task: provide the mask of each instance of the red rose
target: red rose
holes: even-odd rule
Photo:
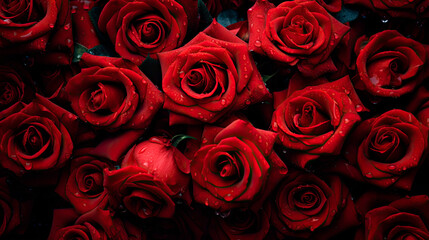
[[[277,155],[273,150],[276,134],[272,132],[254,128],[250,123],[242,120],[237,120],[224,128],[209,126],[205,127],[202,137],[202,144],[200,148],[196,153],[191,163],[191,174],[193,181],[193,192],[195,201],[219,210],[224,211],[237,207],[245,207],[254,204],[254,209],[259,209],[258,206],[287,172],[287,168]]]
[[[112,171],[105,171],[104,187],[108,190],[110,204],[117,210],[122,203],[125,209],[143,219],[153,217],[169,218],[173,216],[175,209],[175,204],[170,197],[173,193],[166,184],[156,179],[153,175],[146,173],[145,169],[134,166],[130,166]]]
[[[159,54],[163,74],[163,90],[166,96],[164,108],[170,110],[170,124],[202,122],[214,123],[219,119],[230,113],[246,107],[251,104],[266,100],[270,95],[264,84],[252,58],[247,49],[247,44],[234,35],[219,24],[214,22],[186,45],[176,50]]]
[[[40,61],[58,64],[70,64],[70,59],[71,48],[73,45],[73,40],[71,26],[71,18],[68,0],[54,0],[50,1],[36,0],[29,1],[27,0],[18,0],[16,1],[0,1],[0,44],[1,54],[21,54],[38,53],[42,52],[45,54]]]
[[[216,213],[217,216],[213,218],[212,222],[210,224],[209,233],[212,239],[224,240],[237,239],[247,240],[260,239],[264,239],[268,232],[270,227],[270,221],[269,223],[270,214],[263,209],[261,209],[255,214],[251,209],[234,209],[226,213]]]
[[[104,210],[100,208],[96,208],[91,211],[80,216],[72,209],[55,209],[51,229],[48,240],[55,240],[62,239],[66,240],[83,239],[93,240],[97,239],[115,239],[119,240],[138,239],[143,239],[144,234],[135,227],[131,225],[119,218],[113,218],[108,210]]]
[[[73,148],[72,136],[77,132],[77,118],[74,114],[70,113],[40,96],[37,96],[29,105],[16,105],[17,111],[5,111],[1,112],[7,117],[0,121],[0,163],[3,167],[12,171],[17,175],[21,175],[27,171],[36,171],[58,169],[62,167],[71,156]]]
[[[321,6],[315,1],[285,1],[276,7],[268,1],[262,0],[258,0],[254,6],[248,10],[248,17],[250,25],[250,30],[249,49],[279,62],[288,64],[292,66],[297,65],[300,72],[307,76],[317,77],[326,72],[337,70],[330,57],[331,53],[343,37],[348,32],[349,27],[341,23],[333,17]]]
[[[112,0],[106,4],[101,13],[98,23],[100,30],[108,34],[110,39],[115,46],[116,52],[121,56],[139,65],[145,60],[147,56],[156,57],[156,53],[171,50],[180,46],[187,33],[189,19],[182,5],[174,0],[165,1],[157,0],[146,0],[148,1],[138,0],[129,1],[121,0]]]
[[[299,171],[296,171],[289,174],[281,184],[275,197],[272,202],[271,220],[272,224],[280,234],[279,236],[284,236],[311,239],[329,239],[342,231],[354,226],[358,226],[358,221],[356,211],[352,200],[348,190],[339,177],[332,175],[322,179],[313,174]]]
[[[356,48],[358,52],[358,56],[356,62],[358,74],[356,78],[355,88],[366,91],[375,96],[388,97],[398,97],[411,92],[423,81],[428,72],[425,68],[426,62],[426,54],[425,47],[420,43],[409,38],[404,37],[398,32],[394,30],[386,30],[373,35],[368,41],[358,40]]]
[[[31,77],[25,70],[21,68],[16,66],[0,65],[0,112],[12,106],[20,101],[24,101],[33,97],[32,90],[31,92],[30,87]]]
[[[292,93],[277,107],[273,115],[271,126],[273,130],[279,133],[277,141],[287,148],[297,150],[297,156],[291,159],[295,164],[303,168],[311,160],[313,160],[320,155],[338,155],[341,151],[342,146],[348,134],[356,123],[361,120],[358,113],[364,109],[352,86],[348,76],[341,79],[316,86],[310,86]]]
[[[425,195],[420,195],[411,197],[399,199],[389,204],[389,205],[376,208],[366,213],[365,218],[365,239],[369,240],[388,239],[386,240],[403,239],[429,239],[429,198]]]
[[[93,125],[113,130],[120,128],[142,129],[146,128],[157,111],[161,107],[163,100],[162,94],[156,87],[139,69],[135,64],[119,58],[96,56],[85,53],[82,57],[81,61],[83,68],[81,72],[70,79],[65,87],[65,91],[68,95],[73,109],[81,119]]]
[[[383,188],[393,185],[400,188],[406,189],[410,189],[418,168],[426,156],[425,152],[428,144],[428,129],[419,122],[411,113],[397,109],[388,111],[378,117],[369,119],[361,123],[351,135],[345,149],[345,156],[349,162],[358,169],[358,171],[365,181]]]
[[[100,204],[104,199],[107,193],[103,186],[104,179],[103,172],[104,168],[110,169],[112,168],[108,161],[104,159],[84,155],[73,159],[69,170],[63,174],[63,177],[57,187],[56,192],[71,203],[78,213],[86,213],[100,205]]]
[[[170,141],[162,137],[153,137],[148,140],[136,145],[127,153],[122,162],[122,167],[135,166],[142,168],[149,174],[153,175],[156,179],[161,181],[168,185],[175,195],[181,195],[187,193],[188,187],[190,180],[190,160],[185,157],[176,147],[172,146]]]

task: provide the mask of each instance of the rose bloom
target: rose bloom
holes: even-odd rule
[[[33,93],[31,90],[31,76],[25,70],[20,67],[13,65],[0,65],[0,112],[4,110],[21,101],[27,102],[33,97]]]
[[[279,188],[271,202],[272,206],[271,218],[271,222],[277,231],[279,238],[289,237],[293,237],[309,239],[329,239],[342,231],[359,224],[356,211],[348,189],[342,182],[340,178],[334,175],[326,176],[322,179],[313,174],[299,171],[295,171],[287,175],[284,181],[280,184]]]
[[[49,240],[53,240],[62,239],[66,240],[85,239],[115,239],[119,240],[138,239],[146,239],[146,235],[138,228],[125,220],[120,218],[113,218],[109,210],[105,210],[100,208],[96,208],[82,215],[77,214],[73,209],[55,209],[53,215],[52,225],[48,239]]]
[[[359,125],[351,135],[345,149],[345,156],[349,163],[357,168],[364,181],[385,188],[392,185],[396,187],[409,190],[412,184],[418,168],[426,157],[426,150],[428,143],[428,128],[424,126],[417,120],[413,114],[399,109],[395,109],[384,113],[377,117],[366,120]]]
[[[62,168],[71,155],[73,150],[73,144],[72,137],[76,132],[78,128],[75,115],[54,104],[41,96],[37,95],[35,99],[29,104],[20,104],[11,109],[1,112],[5,118],[0,117],[0,135],[0,164],[5,168],[13,172],[17,175],[21,175],[29,171],[52,170]]]
[[[268,99],[271,95],[266,88],[251,56],[247,49],[247,44],[216,22],[214,22],[185,46],[172,51],[159,54],[163,78],[162,87],[166,97],[164,108],[170,110],[170,124],[184,123],[189,124],[201,122],[213,123],[233,112],[244,108],[251,104]]]
[[[420,43],[409,38],[404,37],[398,32],[394,30],[385,30],[370,37],[369,40],[361,39],[357,41],[356,49],[358,52],[356,63],[358,74],[355,80],[355,85],[356,89],[362,90],[370,93],[371,95],[385,97],[399,97],[415,90],[416,86],[422,83],[425,78],[428,74],[426,63],[427,53],[424,46]]]
[[[44,52],[45,55],[39,61],[58,64],[69,64],[71,59],[69,54],[72,52],[73,40],[71,26],[71,17],[69,5],[69,1],[65,0],[50,0],[52,1],[36,0],[29,1],[25,0],[19,0],[15,1],[0,1],[0,55],[5,54],[24,54]]]
[[[126,60],[119,58],[96,56],[85,53],[82,57],[81,62],[83,67],[81,72],[70,79],[65,87],[65,91],[68,95],[73,109],[81,119],[93,125],[110,130],[115,130],[119,128],[136,129],[145,129],[149,124],[157,111],[161,107],[163,100],[163,95],[156,87],[140,70],[136,65]]]
[[[248,17],[250,25],[249,32],[250,32],[249,49],[279,62],[293,66],[297,65],[300,72],[305,75],[316,77],[328,72],[337,70],[330,57],[331,53],[343,37],[348,32],[349,27],[341,23],[333,17],[321,6],[315,1],[285,1],[276,7],[268,1],[258,0],[253,7],[248,10]]]
[[[154,217],[167,218],[171,218],[175,211],[175,204],[171,198],[174,193],[171,190],[165,183],[157,179],[151,174],[147,173],[145,169],[135,166],[128,166],[117,170],[109,171],[105,170],[104,182],[104,186],[107,190],[109,195],[109,203],[116,211],[121,206],[123,207],[133,214],[143,219]]]
[[[61,180],[56,188],[56,192],[65,199],[70,202],[78,213],[85,213],[90,211],[99,206],[107,195],[107,191],[103,188],[104,176],[103,171],[105,168],[112,169],[112,164],[105,159],[88,155],[82,155],[73,159],[69,168],[63,174]]]
[[[385,206],[381,206],[368,211],[365,215],[365,239],[369,240],[388,239],[386,240],[403,239],[419,239],[417,240],[429,239],[429,200],[427,195],[419,195],[417,196],[407,197],[396,200]]]
[[[98,23],[100,30],[108,35],[115,47],[116,52],[121,56],[139,65],[145,60],[148,55],[156,58],[156,53],[171,50],[181,45],[182,42],[186,35],[189,21],[183,6],[174,0],[167,1],[155,0],[135,0],[131,1],[117,0],[112,0],[105,5],[101,13]]]
[[[290,149],[297,150],[297,155],[290,159],[297,165],[304,168],[307,163],[321,155],[336,155],[340,154],[343,144],[347,136],[355,124],[361,120],[357,112],[365,110],[354,90],[348,77],[345,77],[341,79],[316,86],[309,86],[301,90],[295,91],[277,106],[273,115],[271,127],[274,131],[279,133],[277,142]]]
[[[275,140],[276,134],[272,132],[254,128],[250,123],[243,120],[236,120],[224,128],[212,126],[206,126],[202,136],[202,144],[199,150],[195,154],[191,163],[191,174],[193,182],[193,192],[195,201],[215,209],[222,211],[226,211],[238,207],[250,207],[257,209],[273,188],[282,178],[287,172],[287,168],[274,151],[273,147]]]

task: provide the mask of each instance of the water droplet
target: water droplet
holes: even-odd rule
[[[209,141],[205,138],[203,138],[202,141],[202,143],[207,143]]]
[[[147,148],[141,148],[138,152],[139,154],[140,152],[140,154],[145,152]]]
[[[351,121],[347,118],[346,117],[344,121],[346,124],[350,122]]]
[[[231,212],[231,210],[223,212],[218,213],[220,214],[218,215],[222,218],[225,218],[229,216]]]
[[[277,122],[273,122],[272,127],[273,130],[276,131],[278,130],[278,126]]]
[[[257,18],[264,19],[264,16],[261,14],[256,15]]]
[[[221,99],[221,104],[224,105],[226,104],[226,100],[225,99]]]
[[[50,28],[54,28],[55,25],[52,23],[50,23],[49,26]]]
[[[247,60],[247,59],[246,55],[243,55],[243,60]],[[246,70],[245,69],[245,71],[246,71]]]
[[[72,6],[71,12],[72,14],[76,13],[77,9],[77,6]]]
[[[65,30],[69,30],[70,28],[70,24],[69,23],[65,25],[64,24],[64,28]]]
[[[388,169],[393,170],[397,169],[396,168],[396,166],[394,165],[390,165],[389,164]]]
[[[373,176],[371,172],[369,172],[364,175],[368,178],[372,178]]]
[[[209,201],[207,197],[205,201],[206,202],[204,202],[207,207],[209,205]]]
[[[356,104],[356,110],[357,112],[361,112],[363,109],[363,107],[362,106],[358,104],[357,106]]]
[[[66,45],[69,47],[71,47],[73,45],[73,41],[71,39],[67,39],[66,41]]]
[[[388,23],[389,20],[386,18],[384,18],[380,21],[385,24]]]
[[[227,201],[229,201],[233,200],[233,197],[231,193],[228,193],[225,197],[224,199]]]
[[[251,102],[248,98],[245,102],[246,105],[250,105],[251,103]]]
[[[261,41],[257,40],[256,40],[254,44],[256,47],[261,47],[262,45]]]
[[[27,170],[31,170],[33,165],[32,164],[31,162],[26,162],[24,166],[25,169]]]

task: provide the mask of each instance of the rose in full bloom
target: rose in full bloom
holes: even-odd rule
[[[76,116],[40,96],[38,94],[31,104],[21,104],[12,109],[2,112],[5,118],[0,117],[0,135],[0,164],[5,168],[13,172],[17,175],[21,175],[29,171],[51,170],[62,168],[71,155],[73,150],[73,144],[72,137],[77,130]]]
[[[427,18],[429,15],[429,9],[428,11],[429,6],[427,0],[344,0],[344,4],[353,4],[362,5],[369,8],[375,12],[379,12],[384,15],[387,14],[393,17],[398,18],[410,18],[414,19],[420,17]]]
[[[173,191],[174,195],[184,195],[187,191],[190,180],[190,160],[185,157],[176,147],[172,146],[170,141],[163,137],[152,137],[148,140],[140,143],[132,147],[128,152],[124,158],[121,165],[122,167],[131,166],[137,166],[144,169],[148,173],[154,175],[155,178],[165,183]]]
[[[224,240],[235,239],[249,240],[256,239],[264,239],[268,232],[270,227],[270,214],[265,209],[261,209],[256,213],[249,209],[234,209],[230,211],[225,213],[217,213],[210,224],[209,233],[213,240],[214,239]]]
[[[363,39],[358,40],[356,48],[358,55],[356,63],[358,73],[355,85],[356,88],[370,93],[371,95],[385,97],[398,97],[411,92],[420,84],[421,84],[427,75],[427,54],[424,46],[420,43],[410,38],[405,37],[395,30],[386,30],[373,35],[366,41]]]
[[[236,120],[224,128],[212,126],[205,127],[202,137],[202,144],[199,150],[195,154],[191,164],[191,174],[193,181],[193,192],[195,201],[204,204],[209,207],[223,211],[238,207],[247,207],[253,204],[252,208],[258,209],[260,203],[265,199],[272,189],[282,178],[287,172],[287,168],[274,151],[273,147],[275,140],[276,134],[272,132],[254,128],[250,123],[243,120]]]
[[[65,91],[68,95],[73,109],[81,119],[93,125],[111,130],[122,128],[142,129],[146,128],[157,111],[161,107],[163,100],[163,95],[156,87],[140,70],[135,64],[123,59],[99,56],[96,56],[85,53],[82,57],[81,61],[83,68],[81,72],[70,79],[65,87]]]
[[[230,113],[246,107],[251,104],[266,100],[270,95],[264,84],[252,58],[247,49],[247,44],[216,22],[213,23],[182,48],[159,54],[163,75],[162,87],[166,97],[164,108],[170,110],[170,124],[202,122],[212,123]]]
[[[378,207],[367,212],[365,216],[365,239],[369,240],[388,239],[386,240],[403,239],[419,239],[417,240],[429,239],[429,198],[425,195],[419,195],[400,199],[399,199],[385,206]]]
[[[356,211],[348,189],[342,182],[340,178],[334,175],[326,176],[322,179],[313,174],[299,171],[295,171],[289,174],[281,184],[275,196],[272,200],[271,222],[280,236],[285,237],[285,236],[309,239],[327,239],[353,226],[358,226],[358,221]]]
[[[111,0],[104,7],[99,18],[98,25],[101,31],[107,33],[110,39],[115,46],[116,52],[121,56],[139,65],[145,60],[147,56],[156,57],[156,53],[171,50],[180,46],[187,32],[189,21],[187,14],[181,4],[173,0],[166,1],[156,0],[135,0],[131,1],[119,0]]]
[[[143,219],[154,217],[166,218],[170,218],[173,216],[175,209],[175,204],[171,198],[173,193],[167,185],[161,181],[156,179],[153,175],[147,173],[145,169],[135,166],[128,166],[117,170],[109,171],[105,171],[104,187],[107,189],[109,196],[109,203],[114,209],[118,209],[119,205],[122,205],[131,213]]]
[[[341,79],[316,86],[309,86],[301,90],[296,91],[291,94],[278,106],[273,114],[271,128],[279,134],[277,141],[287,148],[297,150],[297,156],[291,159],[297,166],[304,167],[311,160],[313,160],[320,155],[338,155],[348,134],[356,123],[360,121],[359,112],[365,109],[355,93],[348,76]]]
[[[80,215],[72,209],[55,209],[54,211],[52,225],[48,240],[53,240],[62,239],[66,240],[83,239],[115,239],[119,240],[138,239],[146,239],[145,234],[135,226],[130,224],[123,219],[119,218],[113,218],[109,210],[105,210],[100,208],[96,208],[91,211],[82,215]]]
[[[392,185],[399,188],[410,189],[418,169],[426,156],[426,150],[428,143],[428,128],[424,126],[417,120],[413,114],[402,110],[396,109],[384,113],[377,117],[369,119],[361,123],[351,135],[345,149],[345,156],[350,164],[358,168],[360,175],[369,183],[385,188]]]
[[[24,54],[44,52],[43,61],[58,64],[70,64],[70,58],[71,48],[73,45],[73,40],[71,26],[71,17],[69,5],[69,1],[65,0],[54,0],[50,1],[38,0],[17,0],[15,1],[0,1],[0,55],[7,54]]]
[[[279,62],[293,66],[297,65],[300,72],[307,76],[318,76],[329,71],[337,70],[330,56],[332,52],[350,28],[341,23],[332,16],[321,6],[315,1],[305,1],[300,0],[292,1],[285,1],[276,7],[268,1],[262,0],[258,0],[253,7],[248,10],[248,16],[250,27],[249,49]]]
[[[0,65],[0,112],[4,110],[21,101],[25,101],[25,99],[31,99],[33,96],[30,86],[31,76],[23,69],[18,67],[5,65]]]
[[[107,160],[89,155],[83,155],[73,159],[70,167],[63,175],[60,182],[57,187],[56,192],[71,203],[76,211],[81,214],[88,212],[99,206],[107,195],[107,191],[103,188],[104,179],[103,172],[105,168],[112,169],[112,165]]]

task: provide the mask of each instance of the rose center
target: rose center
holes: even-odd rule
[[[205,61],[202,60],[192,69],[186,73],[182,72],[178,76],[183,79],[181,81],[182,88],[189,96],[197,99],[201,99],[206,97],[219,96],[223,94],[226,90],[227,84],[226,68],[223,66],[218,64]]]
[[[312,188],[306,185],[302,186],[298,186],[294,195],[293,196],[295,201],[295,205],[297,208],[306,209],[310,209],[316,207],[320,204],[320,198],[319,193]]]
[[[313,25],[306,19],[300,15],[295,15],[288,23],[286,17],[279,35],[283,42],[291,47],[295,47],[307,44],[312,41]]]
[[[145,49],[152,48],[159,46],[165,39],[166,35],[170,30],[170,24],[161,17],[155,14],[149,14],[134,21],[129,27],[127,36],[132,43],[139,48]]]
[[[76,176],[78,179],[78,187],[81,192],[91,195],[95,195],[101,193],[103,190],[103,176],[101,172],[97,169],[93,169],[84,167],[79,170],[79,171]]]
[[[407,138],[408,139],[404,133],[398,131],[397,129],[388,127],[390,128],[385,128],[379,129],[376,134],[373,135],[369,146],[369,150],[368,154],[370,158],[382,162],[386,162],[390,163],[395,162],[402,158],[406,151],[405,147],[400,143],[403,141],[407,142]]]
[[[41,151],[43,151],[47,149],[50,143],[50,141],[48,135],[44,129],[42,129],[35,125],[30,125],[26,127],[17,135],[17,139],[21,142],[17,145],[21,147],[25,154],[29,155],[33,155]],[[45,153],[48,154],[50,153]]]
[[[120,108],[123,103],[125,96],[124,91],[121,87],[109,84],[105,84],[100,82],[97,86],[90,94],[87,104],[89,111],[107,115],[113,112],[116,112]]]
[[[37,1],[31,0],[7,0],[3,1],[0,1],[0,19],[9,19],[16,23],[26,23],[40,20],[43,16],[44,11],[42,6]]]
[[[16,101],[18,96],[17,95],[15,90],[17,90],[8,82],[0,82],[0,109],[4,109],[5,108],[10,104]]]

